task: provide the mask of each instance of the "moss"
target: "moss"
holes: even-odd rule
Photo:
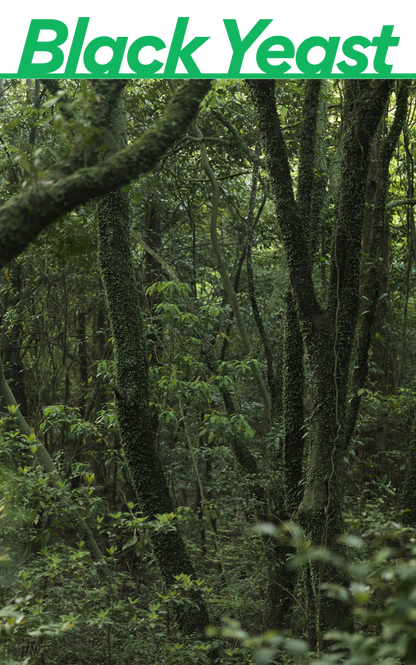
[[[174,509],[160,461],[155,451],[151,427],[148,392],[148,356],[137,287],[135,281],[131,248],[129,211],[126,196],[119,189],[100,198],[98,202],[100,264],[114,341],[114,352],[116,364],[116,384],[115,397],[120,437],[134,487],[143,513],[153,519],[159,514],[171,513]],[[195,577],[195,571],[178,529],[154,534],[152,540],[155,557],[164,580],[169,586],[176,576],[183,573]],[[191,608],[180,619],[180,623],[187,632],[203,636],[204,626],[209,623],[208,613],[200,595],[195,594],[198,607]],[[112,115],[107,140],[112,138],[118,148],[123,142],[123,121],[125,116],[122,96]]]
[[[295,202],[288,158],[276,107],[273,81],[249,79],[248,84],[258,117],[276,209],[276,215],[285,246],[293,296],[308,357],[312,387],[313,402],[310,420],[310,449],[304,494],[298,512],[298,518],[307,536],[316,545],[324,544],[335,551],[339,548],[336,540],[342,531],[343,449],[349,368],[358,314],[360,260],[366,187],[371,145],[393,84],[389,81],[345,81],[343,152],[339,190],[339,203],[332,250],[328,308],[321,308],[313,284],[309,254],[310,239],[309,226],[311,179],[315,127],[312,122],[317,109],[317,86],[307,85],[307,92],[310,96],[310,114],[306,107],[301,150],[304,175],[299,177],[300,194],[299,205]],[[330,566],[324,564],[319,570],[319,580],[315,569],[311,571],[311,587],[314,591],[315,613],[309,612],[310,620],[317,620],[318,636],[327,628],[346,628],[352,624],[351,608],[319,594],[319,581],[338,582],[341,576]],[[289,415],[291,405],[287,405]]]
[[[283,449],[283,470],[286,512],[291,517],[299,507],[301,492],[300,482],[302,478],[302,466],[304,442],[304,416],[303,397],[304,387],[303,364],[303,341],[300,330],[294,301],[292,295],[289,291],[286,295],[286,307],[284,331],[283,368],[283,398],[285,435]]]
[[[169,107],[163,115],[139,140],[116,153],[106,161],[94,166],[97,157],[96,150],[101,143],[93,144],[88,150],[81,138],[68,158],[63,160],[41,180],[25,188],[0,208],[0,264],[4,265],[18,254],[50,223],[92,198],[104,195],[110,191],[127,184],[135,177],[150,170],[174,142],[179,139],[198,111],[199,104],[210,87],[210,80],[191,80],[183,85],[174,96]],[[114,101],[124,81],[96,81],[97,96],[87,109],[86,114],[98,129],[103,129],[112,111]]]

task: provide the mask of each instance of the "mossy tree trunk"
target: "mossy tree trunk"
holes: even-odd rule
[[[366,197],[366,207],[364,220],[363,251],[360,277],[362,296],[356,340],[356,345],[346,419],[345,449],[347,450],[353,433],[362,394],[368,375],[378,391],[387,394],[394,392],[396,385],[395,357],[390,328],[390,304],[388,296],[389,256],[389,217],[386,204],[389,180],[389,168],[390,160],[407,117],[408,109],[407,99],[409,87],[405,81],[399,81],[396,91],[397,104],[395,118],[388,132],[386,108],[385,119],[381,125],[373,142]],[[360,454],[365,457],[376,453],[381,457],[385,444],[386,430],[379,422],[369,428],[365,438],[366,442]],[[368,363],[370,344],[373,350],[371,368]]]
[[[126,196],[118,189],[98,199],[99,230],[99,250],[100,264],[114,340],[114,353],[116,364],[116,382],[115,397],[119,430],[123,448],[141,510],[150,520],[159,515],[173,512],[173,506],[161,464],[154,447],[149,409],[148,386],[148,352],[143,327],[138,291],[135,281],[131,247],[129,208]],[[179,530],[157,531],[152,538],[154,553],[164,581],[169,585],[174,581],[174,577],[183,573],[195,577],[195,572]],[[199,606],[190,609],[181,616],[180,625],[189,633],[197,633],[202,637],[204,628],[210,622],[202,597],[194,597]],[[114,146],[114,151],[123,147],[124,139],[124,94],[120,90],[120,97],[111,117],[108,135],[106,141]]]
[[[292,519],[301,499],[301,487],[299,483],[302,477],[303,437],[303,342],[291,291],[286,294],[286,305],[283,347],[283,417],[285,432],[283,447],[276,452],[271,459],[274,469],[283,480],[282,488],[275,487],[271,494],[271,521],[280,526]],[[293,603],[296,580],[296,571],[287,568],[288,556],[294,553],[294,547],[280,539],[268,545],[269,560],[271,565],[269,591],[271,609],[268,621],[271,628],[290,628],[290,611]]]
[[[361,390],[364,386],[368,373],[368,353],[373,337],[373,331],[380,303],[381,288],[386,269],[383,264],[382,245],[383,236],[386,236],[386,227],[388,220],[386,213],[386,204],[389,180],[389,165],[407,117],[409,87],[406,81],[402,80],[398,84],[396,92],[396,113],[390,130],[383,135],[379,134],[373,148],[374,163],[372,164],[366,196],[366,216],[364,229],[369,229],[363,239],[363,252],[364,258],[362,268],[362,288],[364,301],[360,318],[355,353],[354,367],[348,403],[344,446],[348,446],[354,429],[361,397]]]
[[[313,187],[313,169],[315,150],[316,122],[304,117],[303,146],[306,152],[303,182],[299,175],[298,202],[295,201],[289,163],[276,106],[274,82],[266,80],[247,80],[258,117],[275,202],[277,218],[285,246],[293,295],[308,356],[312,386],[313,402],[310,420],[310,449],[304,495],[298,511],[298,519],[314,545],[325,545],[335,552],[339,548],[338,539],[343,530],[341,509],[343,494],[343,458],[348,379],[359,308],[359,278],[364,209],[371,145],[394,83],[387,80],[349,80],[345,82],[343,142],[338,204],[331,258],[328,300],[326,309],[320,305],[312,278],[310,247],[310,209]],[[320,635],[329,628],[352,628],[351,607],[336,600],[321,595],[321,582],[344,582],[333,566],[322,565],[311,577],[316,606],[315,614],[319,647]],[[316,99],[317,89],[308,81],[307,88],[312,99]]]

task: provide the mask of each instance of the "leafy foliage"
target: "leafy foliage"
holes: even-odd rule
[[[123,189],[131,207],[133,262],[146,334],[150,382],[149,405],[154,446],[164,469],[175,509],[151,520],[138,507],[118,430],[114,397],[117,386],[113,339],[98,266],[97,214],[94,201],[83,204],[52,225],[0,274],[1,352],[6,377],[33,434],[22,436],[15,407],[2,402],[0,424],[1,632],[4,662],[12,665],[82,663],[260,663],[416,663],[414,528],[403,525],[407,514],[401,496],[409,458],[415,396],[414,219],[410,205],[391,205],[380,262],[380,297],[369,353],[369,376],[360,391],[361,403],[353,438],[343,452],[345,466],[342,511],[346,534],[337,553],[314,547],[291,522],[278,529],[284,485],[284,421],[281,402],[275,423],[269,422],[252,373],[253,365],[266,377],[266,355],[251,308],[245,262],[255,155],[260,159],[258,186],[252,199],[255,223],[252,258],[257,302],[272,353],[276,385],[281,396],[285,296],[289,283],[285,251],[277,224],[253,106],[247,89],[240,80],[215,81],[204,101],[197,120],[220,191],[218,229],[220,247],[253,351],[247,355],[212,249],[210,224],[212,188],[201,165],[200,143],[192,126],[151,172]],[[53,168],[78,139],[83,151],[103,138],[83,111],[96,98],[87,81],[61,81],[64,91],[51,96],[43,82],[7,81],[1,99],[0,201],[5,202]],[[329,81],[327,88],[326,157],[328,172],[318,246],[310,258],[315,289],[322,304],[328,296],[329,252],[338,215],[342,124],[345,111],[345,82]],[[332,630],[324,654],[307,650],[308,608],[303,576],[306,569],[322,570],[324,565],[344,571],[351,580],[344,586],[325,583],[318,593],[354,605],[355,634]],[[130,81],[126,87],[126,142],[130,145],[162,115],[172,95],[167,81]],[[298,188],[305,81],[275,82],[275,94],[296,194]],[[271,568],[270,543],[285,545],[283,567],[289,562],[296,574],[286,631],[269,622]],[[414,94],[412,90],[407,123],[390,164],[389,203],[413,198]],[[196,568],[196,576],[178,575],[170,586],[164,583],[155,561],[151,538],[179,528]],[[211,625],[205,642],[180,632],[180,617],[194,605],[197,592],[209,603]],[[311,367],[305,354],[303,485],[310,458],[313,392]],[[104,557],[102,563],[95,561],[76,531],[76,514],[89,526]],[[41,441],[59,472],[59,480],[43,470],[36,453]],[[391,127],[396,99],[392,93],[383,131]],[[274,521],[252,531],[259,516]],[[360,322],[368,312],[366,299],[362,296]],[[364,283],[368,268],[364,255],[360,282]]]

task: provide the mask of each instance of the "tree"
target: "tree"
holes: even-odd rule
[[[359,285],[360,261],[366,188],[372,143],[386,107],[392,86],[391,81],[345,81],[345,118],[339,192],[331,258],[328,299],[325,308],[319,303],[312,277],[309,239],[314,230],[311,226],[311,204],[315,180],[314,173],[316,134],[320,86],[319,81],[307,81],[304,118],[300,152],[298,192],[298,205],[294,200],[292,179],[274,96],[274,82],[249,79],[248,84],[258,116],[275,201],[277,217],[284,241],[292,287],[313,383],[313,405],[310,419],[311,441],[304,496],[298,510],[298,519],[313,542],[337,550],[337,539],[342,533],[343,463],[349,370],[359,309]],[[318,636],[322,627],[351,627],[351,616],[347,606],[320,596],[321,581],[332,582],[338,578],[322,567],[312,577],[317,614]],[[386,159],[388,163],[404,122],[407,105],[406,83],[401,83],[402,94]],[[385,185],[381,179],[380,185],[384,195],[380,196],[380,226],[384,224],[385,202]],[[381,232],[374,228],[374,244],[379,247]],[[310,643],[314,646],[313,627],[310,628]],[[366,354],[370,343],[366,340]]]
[[[122,444],[141,509],[152,520],[158,515],[173,513],[173,507],[168,487],[155,446],[150,419],[148,385],[148,354],[139,302],[140,298],[135,281],[131,251],[130,218],[126,196],[118,189],[101,197],[98,202],[99,232],[100,244],[99,248],[100,264],[114,340],[114,352],[116,367],[116,381],[115,396],[118,424]],[[156,534],[152,539],[155,556],[166,584],[171,585],[177,575],[185,574],[195,576],[195,571],[178,529]],[[109,120],[105,141],[114,146],[110,154],[125,146],[125,108],[123,90],[119,87],[119,93]],[[196,633],[203,637],[205,626],[209,624],[208,614],[200,594],[195,594],[193,599],[196,605],[186,612],[180,621],[189,633]]]
[[[162,469],[155,450],[150,424],[148,397],[148,372],[147,351],[143,333],[138,293],[135,284],[131,255],[128,204],[120,189],[101,196],[98,205],[100,228],[100,261],[110,318],[115,341],[115,357],[117,370],[116,403],[121,440],[129,466],[133,483],[143,511],[151,520],[158,514],[172,513],[172,503]],[[107,160],[94,167],[79,169],[82,157],[88,164],[99,156],[100,139],[90,150],[84,145],[73,149],[71,157],[45,176],[44,184],[33,188],[26,198],[27,213],[21,219],[17,235],[7,241],[11,255],[32,235],[57,214],[58,210],[67,212],[90,198],[129,181],[133,174],[127,175],[130,167],[124,162],[124,179],[120,172],[124,161],[119,161],[118,172],[114,163],[108,172],[111,183],[106,185],[102,169]],[[153,131],[153,141],[148,139],[135,168],[144,171],[151,169],[154,161],[166,150],[170,142],[177,140],[197,110],[201,96],[208,88],[209,82],[202,85],[195,83],[185,86],[185,94],[175,96],[179,101],[178,107],[172,104],[170,114]],[[95,113],[93,131],[99,129],[112,148],[106,153],[119,160],[121,153],[116,151],[125,143],[123,128],[124,115],[123,90],[125,81],[95,82],[92,108]],[[194,575],[194,569],[177,529],[154,535],[155,554],[166,583],[172,585],[176,574]],[[188,632],[203,634],[204,626],[208,624],[208,615],[200,594],[195,594],[195,605],[181,619]],[[60,182],[59,193],[49,192],[55,181]],[[133,148],[127,148],[123,158],[128,161]],[[23,206],[21,195],[15,201],[17,206]],[[69,187],[63,197],[64,179]],[[72,177],[76,180],[70,185],[67,179]],[[95,180],[94,192],[88,190]],[[13,258],[4,253],[3,260]],[[44,208],[39,209],[40,199]],[[14,215],[9,209],[6,215]],[[144,157],[146,166],[140,162]]]
[[[27,235],[6,234],[5,258],[15,255],[30,237],[34,239],[0,277],[3,318],[1,328],[4,370],[31,426],[61,475],[54,489],[37,468],[30,448],[14,433],[11,413],[2,413],[2,449],[7,467],[28,477],[19,479],[19,502],[30,507],[32,538],[44,544],[61,532],[73,546],[74,535],[62,516],[72,504],[116,573],[157,582],[161,608],[177,602],[180,626],[200,634],[209,619],[192,578],[207,574],[216,594],[210,614],[217,623],[223,610],[257,626],[286,627],[298,635],[308,628],[310,647],[321,649],[326,628],[351,626],[351,606],[329,597],[350,583],[345,566],[337,570],[346,515],[348,530],[361,535],[383,495],[397,496],[412,409],[413,313],[412,156],[414,137],[408,84],[385,81],[216,81],[204,97],[200,82],[186,83],[182,92],[166,81],[49,81],[5,84],[1,195],[8,200],[0,214]],[[325,544],[333,553],[303,566],[302,580],[285,564],[296,553],[293,520],[303,525],[303,547]],[[202,100],[199,118],[186,132],[184,116],[191,116],[184,91]],[[410,462],[402,506],[413,505],[413,466]],[[198,607],[178,596],[183,571]],[[249,531],[254,521],[271,522],[258,538]],[[388,339],[390,380],[377,379],[384,365]],[[396,499],[388,499],[379,514],[392,516]],[[166,645],[174,638],[167,610]],[[184,122],[181,132],[173,133],[178,113]],[[47,499],[40,498],[46,482]],[[403,388],[396,391],[399,373]]]
[[[197,112],[198,105],[210,87],[210,81],[191,81],[185,84],[173,99],[167,114],[141,137],[139,141],[119,152],[104,162],[94,166],[99,155],[96,134],[105,131],[123,81],[102,82],[96,85],[96,93],[85,111],[86,118],[91,128],[90,144],[85,145],[84,137],[77,141],[67,158],[60,162],[38,182],[5,203],[1,210],[1,237],[3,249],[1,260],[3,265],[19,254],[38,233],[58,217],[72,210],[82,203],[117,187],[126,185],[135,177],[150,170],[171,144],[180,138],[184,130]]]

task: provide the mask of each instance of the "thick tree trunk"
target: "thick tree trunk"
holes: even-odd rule
[[[339,535],[343,532],[342,509],[343,487],[343,443],[347,379],[348,374],[344,367],[344,376],[337,374],[333,335],[323,333],[321,337],[321,354],[310,363],[312,378],[313,406],[310,421],[310,431],[309,454],[304,495],[298,511],[298,519],[308,537],[314,545],[328,547],[333,553],[343,553],[337,542]],[[327,597],[321,590],[321,585],[325,583],[348,584],[348,579],[331,564],[321,563],[312,565],[305,571],[308,613],[308,618],[314,625],[308,625],[309,638],[317,641],[310,643],[310,648],[320,650],[322,645],[322,636],[328,629],[351,630],[353,626],[351,606],[336,599]]]
[[[406,81],[400,81],[396,94],[397,101],[395,118],[389,132],[384,138],[379,151],[374,147],[374,157],[379,153],[377,166],[373,164],[374,174],[370,181],[366,196],[367,208],[367,235],[365,239],[367,259],[365,282],[363,286],[365,305],[365,310],[360,318],[358,335],[355,352],[354,369],[352,379],[346,419],[346,429],[344,447],[348,445],[354,429],[361,397],[361,390],[364,386],[368,372],[368,352],[370,347],[380,293],[380,277],[381,265],[379,265],[380,249],[386,221],[386,202],[389,178],[389,164],[407,116],[408,85]]]
[[[327,310],[320,307],[312,277],[310,250],[310,216],[316,129],[319,103],[319,90],[315,82],[307,82],[306,92],[309,102],[305,104],[300,154],[298,193],[298,204],[294,200],[293,186],[287,154],[276,106],[274,82],[265,80],[247,80],[257,113],[275,202],[277,217],[285,246],[293,294],[308,355],[312,383],[313,403],[310,425],[310,450],[305,489],[297,517],[314,545],[325,545],[334,551],[339,550],[338,537],[342,532],[343,455],[348,376],[358,314],[359,296],[359,272],[366,187],[371,144],[389,96],[391,85],[390,81],[345,81],[345,111],[339,200],[332,253]],[[309,614],[317,623],[318,647],[322,632],[330,628],[346,629],[352,626],[351,606],[321,595],[321,582],[341,582],[341,576],[332,566],[322,565],[312,571],[311,582],[315,597],[316,611]]]
[[[173,513],[173,506],[160,461],[155,452],[151,428],[148,393],[148,354],[139,303],[139,296],[135,281],[132,257],[128,201],[120,189],[100,198],[98,204],[100,246],[99,250],[100,264],[114,340],[114,351],[116,363],[116,385],[115,396],[119,430],[124,452],[142,512],[152,520],[159,514]],[[163,578],[168,585],[174,582],[174,577],[183,573],[195,577],[195,572],[178,529],[153,534],[152,540],[155,556]],[[199,595],[193,599],[199,604],[180,617],[180,625],[190,633],[197,633],[202,637],[205,626],[209,623],[208,614],[202,599]],[[123,146],[124,99],[121,91],[119,101],[111,117],[109,139],[116,149]]]
[[[290,291],[286,296],[286,310],[284,330],[283,357],[283,405],[285,436],[282,450],[273,458],[273,465],[283,477],[283,490],[275,489],[275,504],[272,508],[272,520],[280,524],[291,520],[298,509],[301,497],[300,481],[302,477],[302,465],[304,436],[303,401],[303,343],[292,295]],[[294,555],[294,547],[279,541],[269,546],[272,564],[269,588],[271,607],[269,622],[271,628],[280,628],[289,627],[289,614],[293,601],[296,578],[296,571],[287,568],[288,555]]]

